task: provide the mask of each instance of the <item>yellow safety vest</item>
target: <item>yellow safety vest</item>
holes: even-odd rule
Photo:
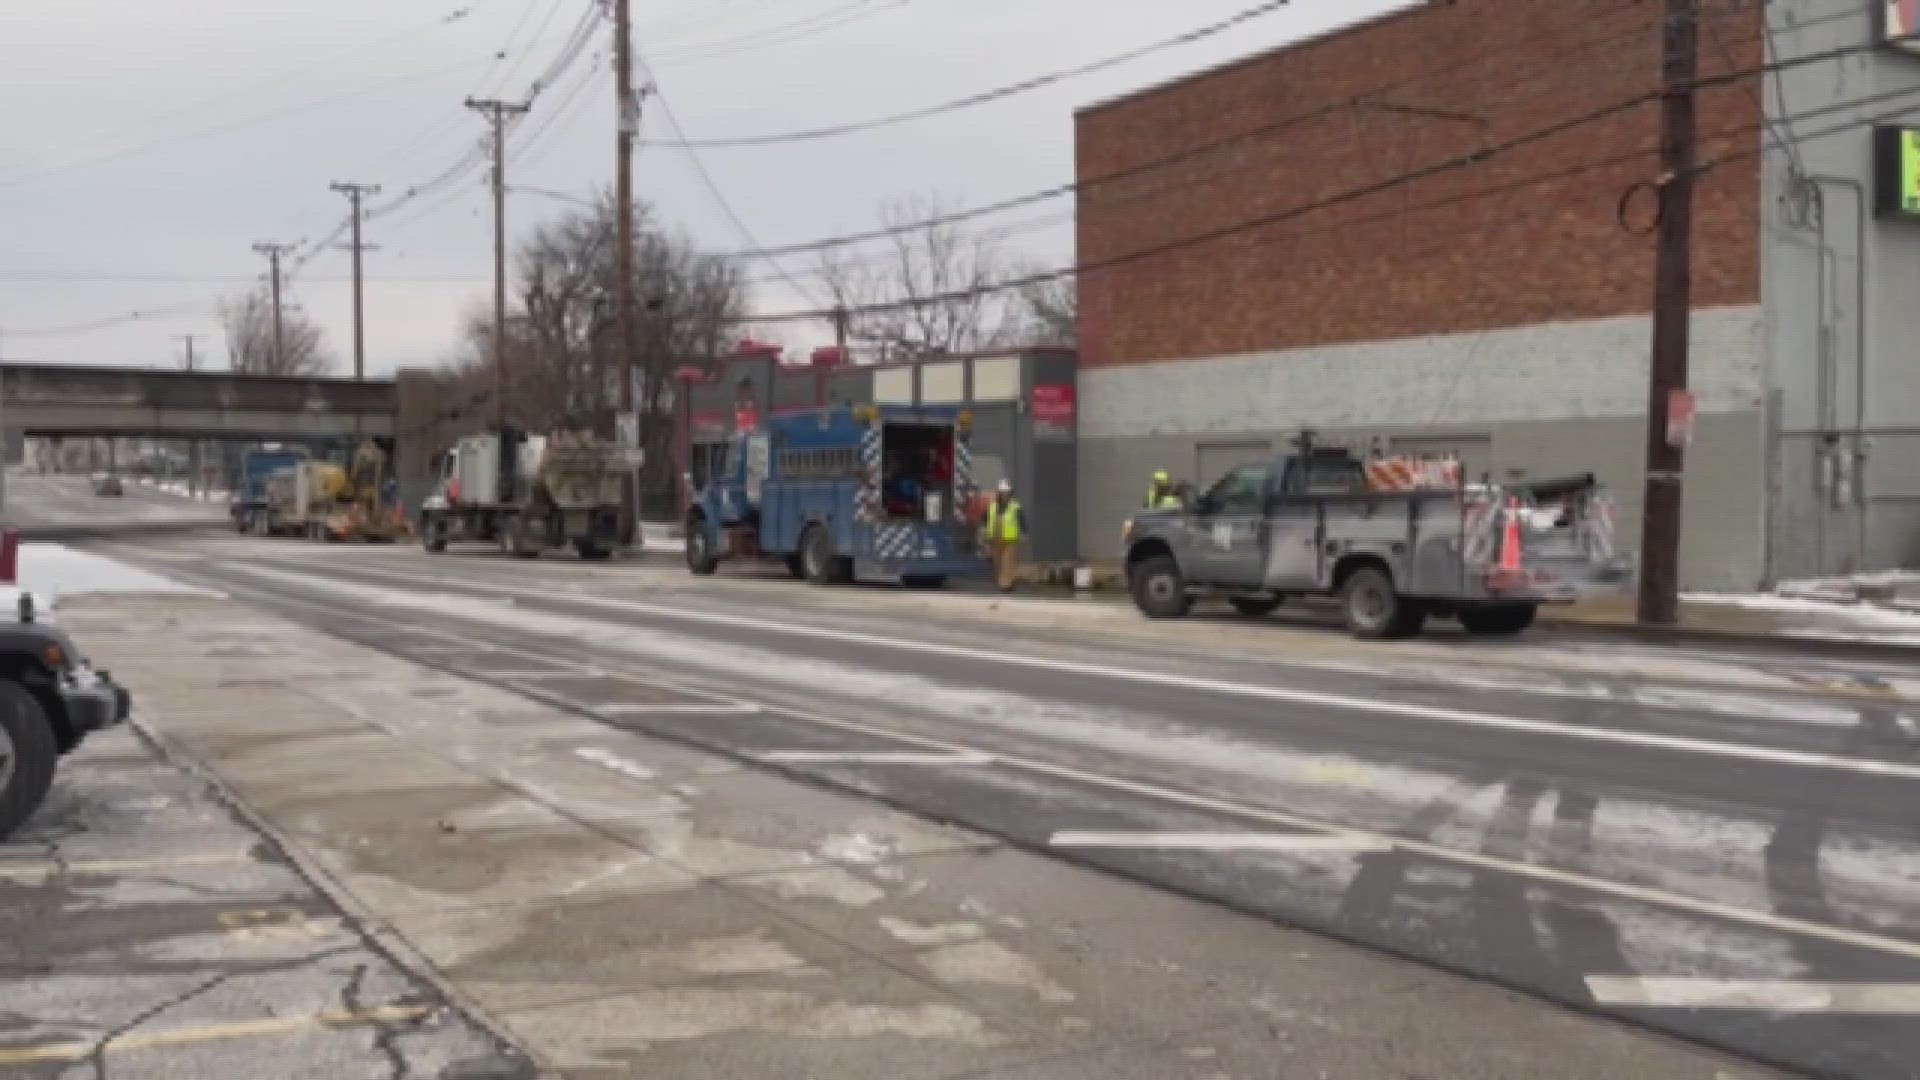
[[[1020,540],[1020,502],[1016,499],[1010,499],[1006,504],[1003,512],[1001,505],[997,500],[989,504],[986,532],[989,539],[1012,543]]]

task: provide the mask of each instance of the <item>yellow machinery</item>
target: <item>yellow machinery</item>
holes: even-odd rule
[[[344,476],[344,487],[338,503],[338,528],[333,531],[338,539],[354,539],[372,542],[391,542],[408,534],[409,530],[404,510],[389,493],[393,458],[391,440],[368,439],[355,450]]]

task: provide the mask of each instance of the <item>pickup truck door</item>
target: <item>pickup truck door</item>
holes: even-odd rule
[[[1269,542],[1263,584],[1276,591],[1311,590],[1319,588],[1322,538],[1322,505],[1319,500],[1283,490],[1276,493],[1269,504],[1268,517]]]
[[[1267,533],[1265,509],[1268,497],[1270,470],[1264,463],[1235,467],[1199,500],[1195,508],[1189,578],[1197,583],[1226,586],[1260,587],[1264,575]]]

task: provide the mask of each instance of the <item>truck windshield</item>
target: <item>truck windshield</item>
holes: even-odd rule
[[[882,502],[887,516],[920,518],[925,512],[927,496],[937,494],[944,498],[950,497],[953,482],[954,430],[950,425],[903,423],[886,423],[883,428]]]

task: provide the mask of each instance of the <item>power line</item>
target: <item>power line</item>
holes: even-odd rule
[[[893,0],[879,8],[871,7],[875,0],[857,1],[781,27],[767,28],[729,40],[687,44],[656,50],[656,67],[676,67],[686,63],[703,62],[732,57],[769,47],[787,45],[822,35],[851,24],[889,13],[907,5],[913,0]]]
[[[682,139],[670,144],[703,148],[734,148],[826,139],[924,119],[998,101],[1135,60],[1154,53],[1214,36],[1286,7],[1292,0],[1268,0],[1225,19],[1148,45],[1073,68],[1059,70],[931,106],[863,121],[773,134],[691,140]]]

